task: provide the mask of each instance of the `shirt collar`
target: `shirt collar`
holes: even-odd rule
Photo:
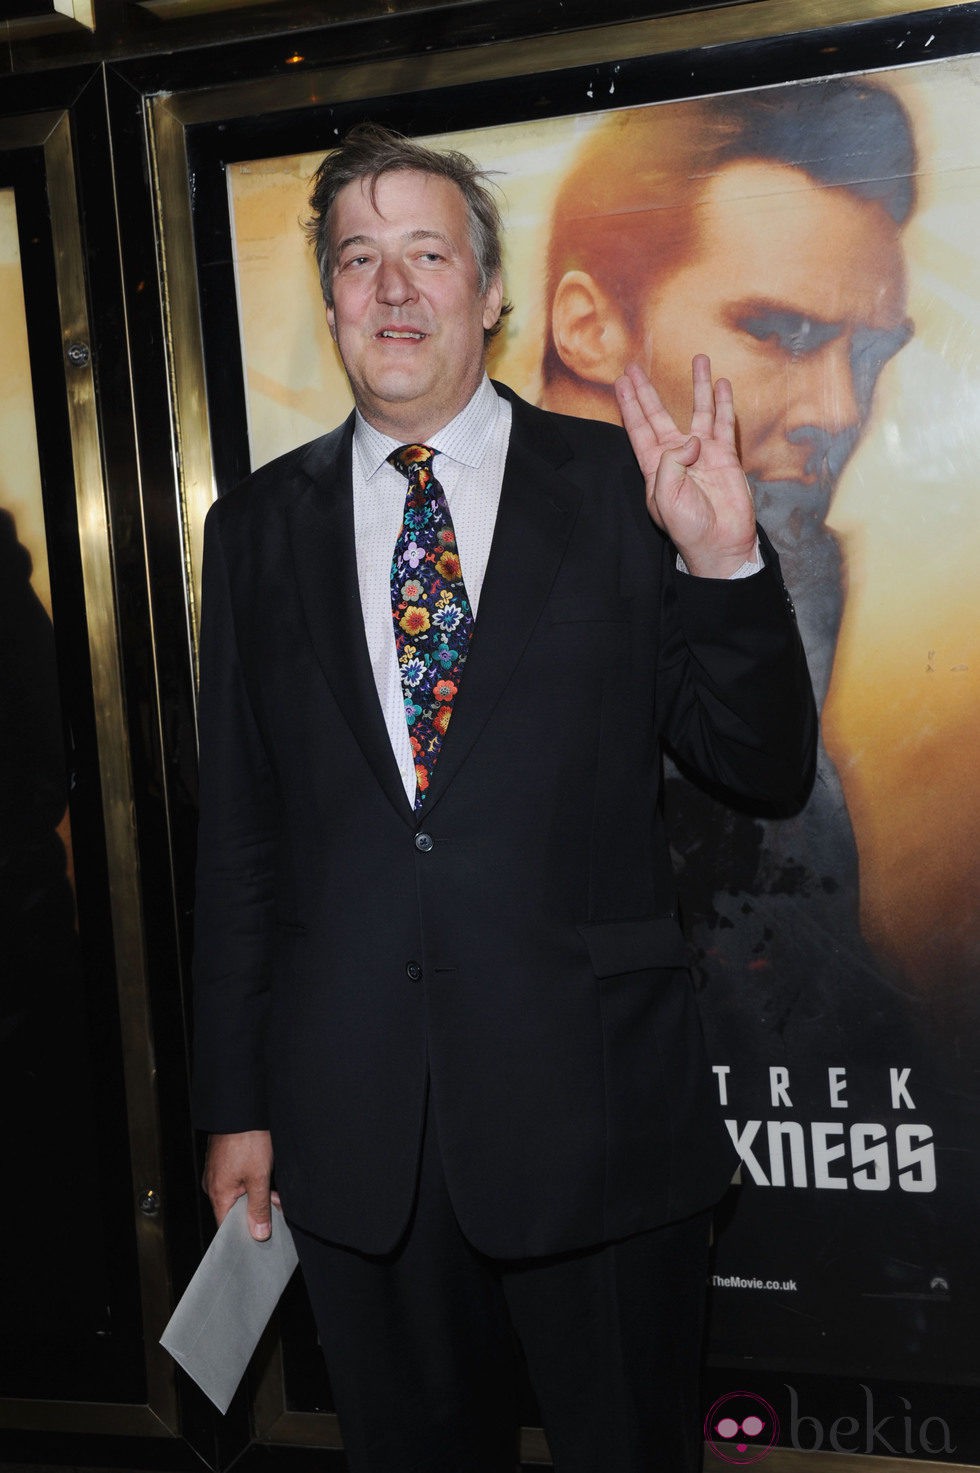
[[[434,449],[467,466],[478,467],[484,459],[500,412],[501,401],[486,373],[471,399],[455,418],[426,442]],[[358,409],[355,416],[354,447],[366,479],[370,479],[385,462],[393,449],[406,442],[394,439],[368,423]]]

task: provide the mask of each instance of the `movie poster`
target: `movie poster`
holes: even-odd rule
[[[506,288],[515,310],[491,354],[491,371],[535,402],[566,412],[616,420],[611,384],[628,353],[641,358],[679,422],[688,412],[690,354],[704,350],[734,385],[742,458],[797,609],[823,720],[814,795],[792,818],[734,811],[669,768],[667,806],[685,926],[720,1099],[742,1166],[718,1214],[711,1297],[711,1350],[722,1360],[780,1368],[967,1382],[977,1376],[973,1338],[980,934],[980,789],[974,769],[980,698],[980,501],[975,484],[980,448],[980,133],[975,125],[980,62],[968,59],[629,109],[508,125],[451,137],[496,175],[507,221]],[[316,155],[234,165],[229,173],[253,465],[321,433],[346,415],[351,401],[325,329],[315,270],[298,226]]]

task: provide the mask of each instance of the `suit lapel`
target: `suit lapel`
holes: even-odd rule
[[[514,414],[500,503],[472,641],[448,732],[427,793],[423,814],[429,813],[449,786],[479,735],[519,661],[543,609],[563,557],[583,492],[555,469],[570,454],[564,441],[537,412],[533,412],[536,433],[527,433],[527,406],[514,399]]]
[[[430,813],[467,757],[518,663],[546,603],[584,492],[557,468],[570,457],[566,443],[548,418],[506,393],[513,403],[513,422],[496,525],[474,633],[452,721],[421,813]],[[344,425],[311,445],[300,466],[305,479],[287,512],[299,592],[309,632],[321,669],[366,759],[396,810],[409,826],[419,822],[407,800],[379,702],[365,635],[355,557],[351,469],[353,416]]]
[[[324,675],[366,759],[395,808],[409,825],[415,822],[390,743],[371,667],[364,627],[355,556],[351,465],[353,416],[343,426],[311,445],[301,465],[307,480],[287,511],[299,592],[313,646]]]

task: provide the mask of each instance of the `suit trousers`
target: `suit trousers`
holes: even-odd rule
[[[326,1361],[351,1473],[512,1473],[518,1463],[516,1369],[523,1350],[557,1473],[696,1473],[701,1466],[699,1374],[708,1255],[709,1213],[584,1250],[525,1260],[495,1260],[477,1252],[460,1231],[445,1182],[432,1108],[427,1113],[415,1200],[408,1228],[394,1251],[377,1257],[332,1244],[292,1226]]]

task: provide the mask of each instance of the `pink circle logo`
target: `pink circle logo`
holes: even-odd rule
[[[737,1391],[720,1396],[710,1408],[704,1422],[705,1440],[717,1458],[735,1466],[746,1466],[759,1462],[767,1456],[776,1444],[779,1433],[779,1422],[773,1407],[762,1397],[748,1391]]]

